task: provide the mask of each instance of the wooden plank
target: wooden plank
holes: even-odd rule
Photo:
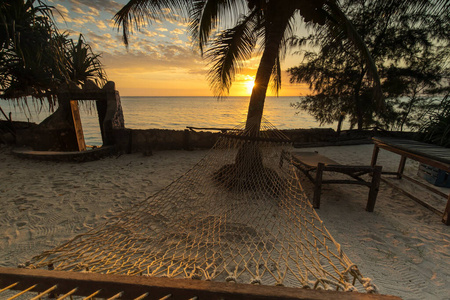
[[[224,133],[225,132],[232,130],[236,130],[237,129],[227,128],[223,128],[207,127],[198,127],[186,126],[186,128],[192,131],[199,130],[209,130],[220,131]]]
[[[319,209],[320,207],[321,188],[322,184],[322,180],[324,165],[323,163],[318,163],[317,167],[316,176],[314,183],[314,188],[313,203],[313,207]]]
[[[373,141],[378,144],[382,144],[391,146],[400,150],[437,161],[450,165],[450,152],[447,148],[431,144],[420,142],[413,140],[395,138],[385,137],[374,137]]]
[[[368,173],[373,171],[373,167],[369,166],[363,166],[343,165],[327,165],[326,167],[325,165],[325,170],[328,171],[343,173],[347,173],[351,174],[357,172],[364,172]]]
[[[371,212],[373,212],[375,205],[379,189],[380,184],[382,167],[378,166],[375,166],[373,172],[372,176],[372,180],[369,193],[368,200],[366,208],[366,211]]]
[[[426,157],[402,150],[389,145],[383,144],[379,144],[377,145],[381,148],[400,155],[410,158],[419,162],[424,163],[437,168],[450,172],[450,164],[449,164],[442,162]]]
[[[328,299],[347,300],[398,300],[398,297],[373,294],[366,294],[354,292],[344,292],[324,291],[276,286],[252,285],[248,284],[226,283],[187,279],[175,279],[140,276],[114,275],[108,274],[86,273],[26,269],[0,268],[0,277],[2,286],[17,282],[21,282],[13,288],[19,289],[23,286],[29,287],[30,283],[38,284],[33,291],[41,292],[57,284],[57,288],[53,291],[57,294],[65,294],[77,288],[73,295],[87,296],[101,289],[96,297],[103,298],[112,297],[118,293],[122,292],[122,299],[132,299],[148,293],[147,299],[159,299],[170,294],[173,296],[169,299],[177,300],[195,298],[213,300],[270,300],[297,300],[301,299],[320,300]]]
[[[401,179],[404,171],[406,160],[407,159],[405,155],[404,157],[402,154],[401,159],[399,164],[397,178],[400,179]]]
[[[442,218],[442,222],[446,225],[450,225],[450,195],[449,193],[445,210]]]
[[[310,167],[316,167],[318,163],[321,163],[325,165],[339,165],[337,162],[325,156],[321,155],[316,152],[292,152],[292,157],[297,161],[301,162],[306,165]]]
[[[442,215],[442,211],[438,209],[426,202],[421,199],[415,195],[414,195],[403,189],[398,185],[392,182],[397,179],[390,178],[392,179],[381,178],[381,182],[382,181],[387,184],[391,187],[399,191],[403,194],[410,198],[421,205],[435,213],[439,215]]]
[[[431,186],[421,182],[409,176],[405,175],[403,175],[403,178],[408,180],[430,191],[442,197],[447,198],[448,196],[448,195],[437,189]]]
[[[376,142],[374,145],[374,148],[371,161],[371,165],[373,168],[376,164],[378,157],[379,152],[379,148]]]
[[[337,180],[331,179],[325,179],[327,180],[322,180],[322,184],[348,184],[359,185],[363,185],[369,187],[370,187],[371,183],[370,182],[351,180],[345,180],[335,179]]]
[[[450,151],[446,148],[429,144],[421,143],[415,141],[385,138],[373,138],[376,148],[379,147],[402,156],[397,173],[393,173],[400,179],[402,176],[420,185],[437,194],[442,196],[442,193],[425,185],[418,182],[413,179],[402,174],[406,159],[409,158],[417,161],[445,171],[450,173]],[[445,209],[442,220],[446,225],[450,225],[450,195],[449,193],[447,200],[446,208]],[[400,189],[403,193],[412,199],[433,211],[437,210],[411,194]],[[372,162],[376,162],[375,151],[372,158]],[[392,174],[392,172],[383,172],[383,174]]]
[[[85,142],[84,137],[81,120],[78,103],[78,101],[70,101],[71,110],[74,124],[75,131],[77,139],[78,147],[79,151],[86,151],[86,146]]]

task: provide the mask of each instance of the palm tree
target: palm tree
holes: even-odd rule
[[[257,136],[260,129],[267,89],[272,78],[276,90],[280,89],[281,79],[280,61],[286,52],[288,45],[287,40],[293,33],[294,24],[300,14],[306,22],[311,22],[322,25],[339,25],[340,30],[335,36],[341,39],[345,36],[353,41],[353,45],[357,47],[365,58],[375,82],[379,88],[380,85],[375,66],[366,47],[340,9],[336,0],[196,0],[159,0],[130,0],[115,16],[116,25],[122,26],[124,41],[128,45],[128,37],[133,28],[139,29],[152,20],[164,18],[175,18],[180,15],[189,20],[191,33],[199,49],[210,61],[212,66],[208,77],[215,95],[220,96],[228,92],[236,73],[240,71],[243,62],[253,56],[259,42],[262,54],[260,63],[255,77],[255,83],[250,99],[246,125],[246,129],[251,136]],[[230,28],[226,29],[210,41],[214,29],[228,24],[235,24]]]
[[[33,95],[40,98],[48,92],[51,87],[56,83],[55,78],[61,78],[60,74],[64,74],[64,53],[59,43],[54,38],[56,29],[51,19],[51,7],[38,0],[14,0],[12,1],[0,1],[0,58],[1,62],[0,73],[0,86],[3,97],[18,98]]]
[[[77,42],[76,43],[71,39],[69,39],[65,36],[61,37],[65,40],[66,69],[68,73],[68,78],[75,83],[78,84],[86,83],[86,81],[91,80],[95,81],[97,85],[101,86],[105,84],[107,80],[107,77],[100,59],[100,54],[95,54],[89,44],[87,44],[82,34],[80,34]]]
[[[8,99],[21,99],[26,103],[26,97],[30,96],[41,101],[47,100],[51,110],[56,101],[55,92],[60,85],[70,80],[78,84],[83,83],[90,79],[100,83],[106,83],[106,75],[99,59],[100,55],[94,54],[90,46],[85,41],[81,34],[76,43],[68,37],[66,33],[60,34],[54,23],[52,16],[53,7],[46,5],[42,0],[0,0],[0,97]]]

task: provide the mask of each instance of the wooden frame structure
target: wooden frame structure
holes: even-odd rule
[[[30,297],[28,299],[39,299],[47,295],[57,299],[68,299],[72,296],[81,296],[85,299],[120,299],[173,300],[229,300],[233,299],[250,300],[298,300],[302,299],[319,300],[329,299],[346,300],[400,300],[398,297],[373,294],[366,294],[354,292],[344,292],[324,291],[276,286],[264,286],[245,284],[214,282],[190,279],[176,279],[139,276],[87,273],[25,269],[5,268],[0,268],[0,298],[5,299],[2,293],[7,292],[13,293],[13,290],[21,291],[11,297],[15,297],[19,294]]]
[[[382,166],[358,166],[342,165],[327,157],[314,152],[294,152],[290,153],[283,150],[280,164],[283,159],[291,160],[293,164],[309,178],[314,184],[313,208],[320,208],[320,200],[322,184],[350,184],[363,185],[369,187],[368,201],[366,207],[366,211],[373,212],[375,205],[377,196],[379,189]],[[353,179],[341,180],[327,180],[323,179],[323,172],[335,172],[345,174]],[[366,181],[360,177],[365,174],[372,174],[372,181]],[[315,171],[316,173],[315,178],[309,173]]]
[[[398,168],[396,172],[383,172],[381,174],[394,175],[399,179],[404,178],[434,193],[447,199],[447,203],[443,214],[442,221],[445,225],[450,225],[450,193],[447,195],[439,190],[432,187],[403,174],[407,157],[408,158],[423,163],[442,170],[446,172],[450,172],[450,150],[443,147],[432,145],[411,140],[399,139],[397,138],[373,137],[374,147],[371,163],[372,167],[376,164],[380,148],[397,154],[401,156]],[[408,193],[404,193],[409,197],[423,205],[430,208],[428,205],[419,199]]]

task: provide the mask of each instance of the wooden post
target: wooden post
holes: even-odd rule
[[[450,195],[449,193],[448,199],[445,210],[443,216],[442,222],[446,225],[450,225]]]
[[[314,183],[315,185],[314,190],[313,203],[313,207],[319,209],[320,207],[320,202],[321,190],[322,182],[323,170],[325,165],[322,163],[318,163],[316,174],[316,178]]]
[[[366,207],[366,211],[371,212],[373,212],[375,205],[377,196],[379,189],[380,184],[382,167],[380,166],[375,166],[373,169],[372,179],[371,183],[370,188],[367,205]]]
[[[98,117],[100,129],[102,140],[102,144],[109,144],[104,142],[106,141],[108,142],[107,134],[106,133],[104,124],[107,111],[107,102],[105,101],[95,101],[96,103],[96,105]]]
[[[76,101],[70,101],[70,106],[72,114],[74,125],[77,140],[78,146],[78,150],[80,151],[84,151],[86,150],[86,146],[83,133],[81,119],[78,105],[78,101],[74,100]]]
[[[401,179],[402,177],[402,176],[404,169],[406,161],[406,156],[403,156],[402,154],[398,169],[397,174],[397,179]]]
[[[339,118],[338,122],[337,131],[337,135],[340,136],[342,124],[345,117],[345,113],[342,112]]]
[[[377,161],[379,150],[379,148],[377,144],[374,144],[374,148],[372,157],[371,162],[371,166],[374,167],[375,167]]]

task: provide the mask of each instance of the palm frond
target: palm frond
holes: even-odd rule
[[[257,13],[253,13],[244,19],[233,28],[222,31],[213,42],[211,46],[205,53],[206,58],[210,61],[211,67],[208,76],[209,81],[215,95],[222,96],[228,93],[236,73],[238,73],[244,65],[245,61],[251,58],[253,50],[256,44],[257,34],[255,31],[256,25],[254,18]]]
[[[246,11],[246,1],[242,0],[197,0],[192,2],[192,8],[190,12],[190,21],[189,28],[194,41],[196,41],[202,54],[204,49],[204,47],[207,43],[210,37],[211,31],[218,27],[218,22],[234,24],[238,20],[240,15]],[[221,24],[226,28],[227,24]]]
[[[124,43],[128,46],[128,37],[133,31],[133,27],[137,30],[156,20],[169,19],[186,19],[192,6],[192,1],[188,0],[130,0],[113,18],[119,31],[122,26],[123,39]]]
[[[101,55],[93,53],[92,49],[89,44],[87,44],[82,34],[80,34],[76,45],[73,40],[68,41],[66,48],[67,48],[66,52],[67,64],[66,68],[69,74],[70,80],[78,84],[84,83],[88,80],[94,80],[98,86],[106,83],[107,77],[100,59]]]

